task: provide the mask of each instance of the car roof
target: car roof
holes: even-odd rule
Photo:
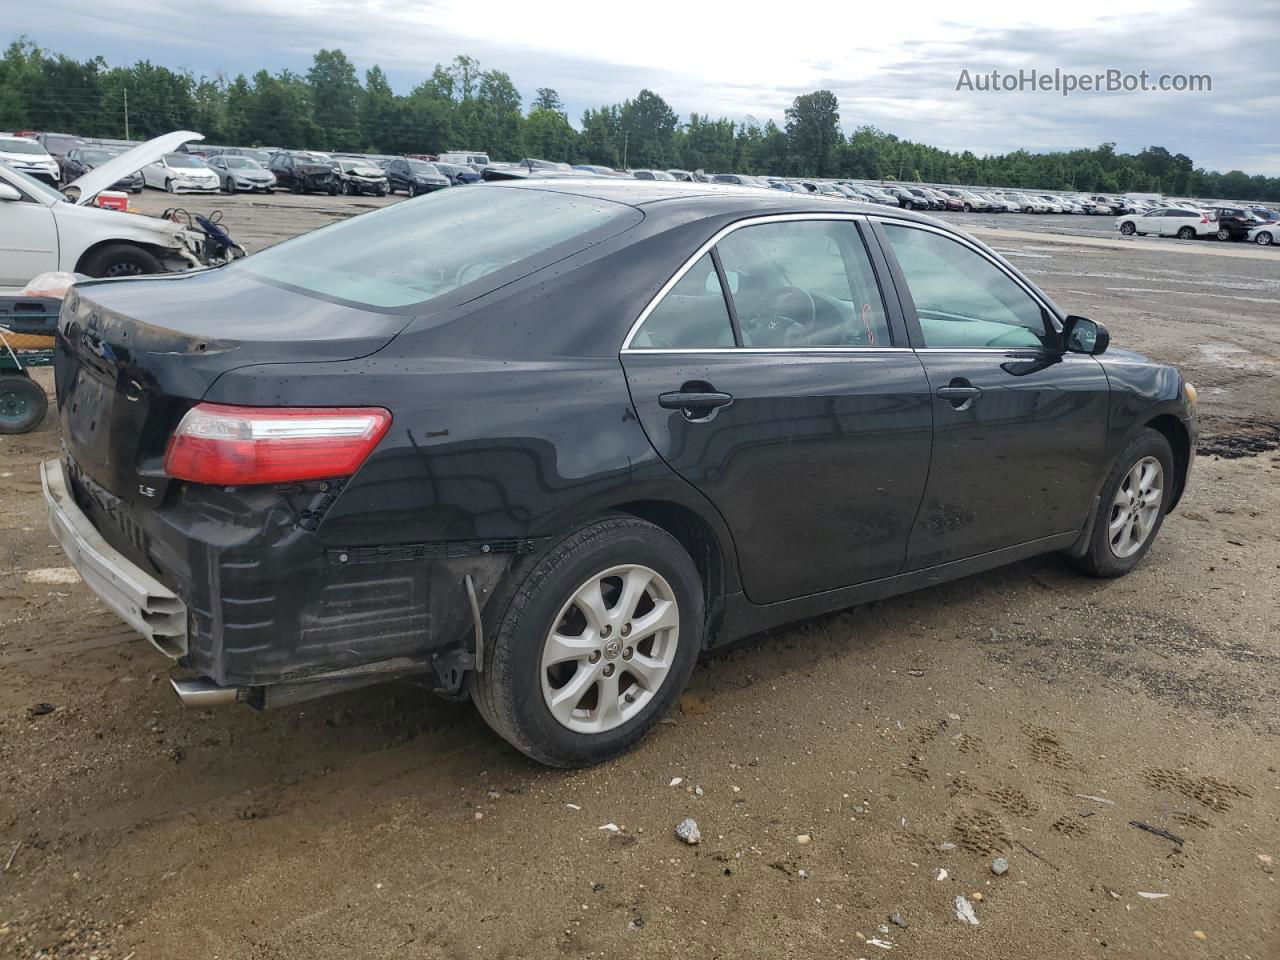
[[[584,177],[571,179],[534,178],[495,182],[490,185],[507,189],[533,189],[564,193],[627,204],[641,209],[661,204],[665,214],[676,208],[696,209],[704,204],[714,203],[718,213],[731,212],[737,207],[743,213],[829,213],[838,212],[886,215],[886,208],[880,205],[855,201],[844,197],[739,186],[730,184],[669,181],[630,180],[611,177]],[[915,221],[934,223],[933,219],[903,210],[894,210],[892,216]]]

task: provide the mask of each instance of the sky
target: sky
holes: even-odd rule
[[[316,49],[340,47],[362,71],[379,63],[402,94],[459,53],[509,73],[528,103],[542,85],[558,89],[576,126],[583,109],[632,97],[645,86],[660,94],[679,113],[781,121],[795,95],[826,88],[837,94],[844,131],[869,124],[906,139],[978,154],[1063,149],[1113,142],[1126,153],[1154,144],[1189,155],[1198,167],[1280,175],[1280,87],[1274,69],[1280,32],[1280,3],[1242,0],[1082,0],[1044,5],[1005,1],[959,3],[954,0],[899,0],[890,4],[854,4],[846,0],[810,0],[795,9],[773,2],[617,4],[603,0],[410,0],[190,0],[163,4],[150,0],[45,0],[10,6],[4,22],[10,33],[79,58],[101,54],[112,65],[143,59],[209,76],[286,68],[305,71]],[[1033,70],[1093,75],[1111,69],[1137,74],[1210,74],[1210,92],[1075,93],[956,90],[960,76]]]

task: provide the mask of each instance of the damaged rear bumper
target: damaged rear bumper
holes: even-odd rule
[[[533,541],[440,543],[346,546],[322,541],[318,521],[335,493],[329,484],[229,489],[175,484],[158,503],[134,507],[105,490],[72,462],[50,461],[42,466],[51,525],[68,556],[107,605],[177,663],[185,676],[173,685],[182,702],[200,706],[241,701],[265,708],[411,674],[430,674],[435,688],[450,695],[461,691],[483,641],[482,612],[518,555],[534,551]]]

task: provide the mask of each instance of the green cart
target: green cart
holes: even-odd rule
[[[44,389],[32,379],[29,372],[32,368],[52,365],[57,321],[61,301],[53,298],[0,296],[0,434],[16,434],[30,432],[42,422],[47,412],[48,401]]]

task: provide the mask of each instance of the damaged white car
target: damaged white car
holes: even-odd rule
[[[188,223],[105,209],[91,205],[96,196],[122,178],[189,141],[204,139],[201,134],[180,130],[143,143],[109,160],[64,187],[65,194],[0,162],[0,287],[19,287],[38,274],[51,271],[70,271],[94,277],[114,277],[177,271],[214,265],[242,253],[215,224],[219,238]]]

